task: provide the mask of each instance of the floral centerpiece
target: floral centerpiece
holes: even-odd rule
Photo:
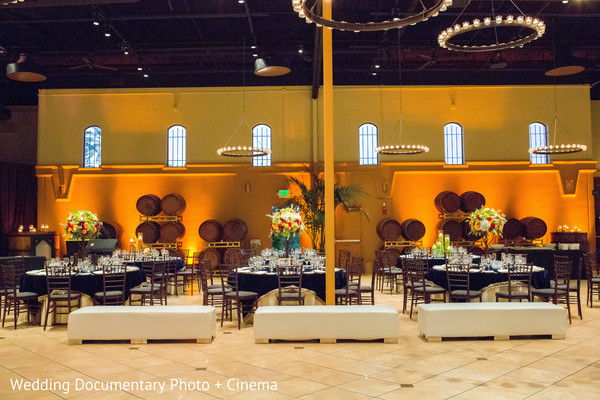
[[[305,227],[299,212],[292,208],[284,208],[271,215],[266,215],[271,218],[270,235],[272,238],[274,248],[281,250],[285,248],[288,253],[290,247],[299,249],[299,237]]]
[[[80,211],[76,211],[69,213],[64,230],[66,235],[68,235],[68,240],[77,240],[81,241],[96,238],[100,236],[100,228],[102,224],[98,219],[97,215],[87,210]]]
[[[494,209],[482,207],[482,208],[476,210],[470,215],[469,219],[470,233],[476,236],[482,237],[486,248],[489,246],[490,234],[493,235],[503,236],[503,229],[506,222],[505,215]]]

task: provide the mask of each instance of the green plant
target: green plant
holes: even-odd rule
[[[325,225],[325,187],[324,180],[319,177],[316,173],[305,167],[311,178],[310,186],[308,186],[302,181],[294,177],[289,177],[290,182],[297,186],[299,190],[299,194],[289,199],[285,205],[296,205],[304,216],[303,220],[305,228],[314,248],[320,250],[324,249],[325,239],[324,229]],[[334,208],[340,206],[347,212],[360,212],[368,218],[370,217],[358,202],[360,198],[368,197],[368,194],[359,185],[353,185],[345,186],[336,184],[334,187]]]

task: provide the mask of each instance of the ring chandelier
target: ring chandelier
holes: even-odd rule
[[[480,19],[474,19],[472,23],[466,21],[461,24],[457,24],[441,32],[438,37],[438,42],[441,47],[451,50],[466,52],[476,52],[497,51],[511,48],[520,47],[535,40],[543,35],[546,27],[543,21],[529,16],[521,16],[515,17],[510,15],[505,18],[501,16],[489,17],[484,18],[482,22]],[[531,32],[528,35],[519,39],[507,42],[493,43],[481,46],[456,44],[450,41],[452,38],[471,31],[487,29],[499,27],[514,27],[514,26],[526,28]]]
[[[217,149],[217,154],[221,156],[234,157],[258,157],[265,156],[271,154],[270,150],[263,148],[257,148],[249,146],[229,146]]]
[[[425,146],[419,145],[389,145],[385,146],[380,146],[375,149],[376,153],[380,154],[393,155],[404,155],[419,154],[429,152],[429,148]]]
[[[579,144],[562,144],[560,145],[556,145],[542,146],[529,149],[529,153],[534,154],[552,155],[553,154],[566,154],[582,152],[587,150],[587,146]]]
[[[431,17],[437,16],[441,11],[445,11],[448,7],[452,5],[452,0],[436,0],[435,4],[429,7],[424,7],[420,12],[409,15],[403,18],[395,18],[388,20],[377,22],[359,23],[343,21],[339,21],[325,18],[317,14],[314,10],[318,0],[312,2],[310,8],[307,0],[292,0],[292,4],[294,9],[298,14],[300,18],[305,18],[307,23],[314,23],[318,26],[324,26],[333,29],[358,32],[365,31],[379,31],[400,28],[419,23],[425,21]]]

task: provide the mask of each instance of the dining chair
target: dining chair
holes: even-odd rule
[[[409,257],[406,257],[401,259],[402,271],[403,271],[402,278],[403,291],[402,289],[403,297],[403,315],[406,311],[408,306],[408,297],[413,295],[411,294],[413,287],[422,287],[422,282],[420,281],[415,282],[411,282],[406,269],[408,264],[407,265],[406,259]],[[429,264],[427,256],[422,260],[428,267],[424,269],[426,274]],[[412,257],[415,258],[424,258],[422,257]]]
[[[446,263],[446,271],[448,286],[449,302],[469,302],[474,299],[479,299],[480,303],[482,300],[482,291],[471,289],[470,284],[470,268],[468,263]]]
[[[593,299],[596,294],[600,302],[600,276],[594,275],[597,264],[597,259],[595,253],[584,253],[584,262],[586,274],[587,282],[587,289],[586,304],[593,308]]]
[[[400,253],[399,249],[393,248],[386,248],[380,252],[382,281],[382,292],[386,282],[389,287],[391,295],[394,291],[399,292],[400,284],[402,277],[402,270],[396,267]]]
[[[234,309],[236,311],[238,323],[238,329],[241,329],[241,322],[244,314],[254,313],[258,305],[258,293],[251,291],[243,291],[239,289],[239,274],[237,265],[233,265],[221,264],[221,270],[223,290],[223,300],[221,322],[221,326],[223,326],[223,321],[227,315],[232,322]],[[226,292],[226,287],[230,287],[231,291]]]
[[[426,259],[420,258],[407,257],[402,260],[403,271],[408,277],[408,287],[410,287],[408,294],[410,297],[411,308],[410,309],[410,318],[412,318],[413,309],[417,304],[422,303],[427,304],[439,300],[434,297],[441,295],[441,302],[446,302],[446,290],[441,287],[428,285],[426,279],[426,275],[428,271],[428,263]]]
[[[375,288],[375,281],[376,275],[374,271],[371,275],[371,281],[366,283],[361,279],[361,284],[359,288],[359,296],[360,304],[368,304],[375,305],[375,294],[374,296]],[[364,272],[364,259],[361,257],[352,257],[353,260],[360,265],[360,270]]]
[[[238,267],[244,267],[246,259],[242,250],[238,248],[228,248],[225,252],[223,256],[223,264],[230,265],[234,265]]]
[[[505,299],[510,302],[514,299],[518,299],[520,303],[523,300],[531,301],[531,284],[533,265],[531,264],[517,264],[508,268],[507,277],[507,282],[508,286],[506,291],[498,291],[495,295],[497,303],[501,299]],[[519,289],[525,287],[527,291],[525,292]]]
[[[278,281],[278,288],[277,297],[278,305],[282,305],[283,302],[290,303],[288,302],[298,303],[298,305],[304,305],[305,301],[305,291],[302,290],[303,268],[302,266],[277,266],[276,270]]]
[[[30,321],[31,309],[34,308],[39,311],[38,294],[33,292],[21,292],[18,287],[18,273],[14,265],[10,264],[6,265],[0,265],[0,270],[2,270],[2,275],[3,287],[5,291],[5,303],[3,311],[2,327],[4,327],[7,313],[8,315],[12,309],[14,313],[14,328],[16,331],[18,319],[21,309],[21,302],[22,302],[27,311],[27,320]]]
[[[194,252],[190,255],[189,249],[183,249],[181,255],[183,258],[186,267],[181,270],[177,271],[178,277],[181,277],[181,285],[183,286],[183,290],[187,293],[187,288],[189,284],[190,290],[189,294],[193,296],[194,288],[194,283],[197,279],[198,263],[198,252]]]
[[[126,299],[125,297],[126,271],[127,267],[124,265],[115,265],[109,266],[105,265],[103,268],[102,280],[103,282],[102,291],[94,293],[93,298],[93,305],[124,305]]]
[[[81,293],[71,289],[72,277],[72,271],[71,266],[46,266],[47,299],[45,316],[44,321],[44,330],[46,330],[49,314],[53,312],[53,325],[57,325],[57,315],[66,315],[70,314],[73,308],[81,308]],[[74,307],[73,302],[77,302]]]
[[[351,259],[351,253],[349,250],[345,249],[339,249],[338,252],[338,263],[337,267],[342,269],[346,269],[347,266]]]
[[[554,256],[554,280],[551,281],[550,288],[534,288],[531,290],[532,298],[536,296],[546,302],[551,301],[555,304],[565,304],[568,312],[569,323],[571,323],[570,298],[569,292],[570,284],[570,277],[572,265],[572,261],[568,257],[558,256]]]
[[[216,307],[222,307],[224,294],[224,293],[232,291],[228,285],[216,284],[212,284],[212,276],[209,282],[208,276],[211,270],[211,265],[209,260],[199,260],[197,270],[198,287],[202,294],[203,305],[208,305]]]
[[[140,295],[140,305],[146,305],[146,300],[149,300],[149,303],[152,307],[157,300],[162,306],[164,298],[166,306],[166,287],[164,283],[164,275],[163,273],[165,265],[163,261],[155,261],[145,260],[141,262],[141,267],[146,279],[146,281],[139,286],[130,290],[131,299],[135,295]]]
[[[178,264],[178,259],[181,259],[186,262],[189,250],[187,249],[169,249],[169,257],[162,260],[165,262],[165,275],[164,279],[165,283],[165,289],[173,288],[173,293],[178,297],[178,289],[181,288],[185,292],[185,281],[183,277],[187,268],[185,266],[180,272],[177,268]]]
[[[359,262],[353,259],[348,264],[346,270],[346,283],[343,288],[335,290],[335,296],[336,304],[341,305],[361,304],[361,299],[359,293],[359,289],[361,285],[361,269],[362,267]]]
[[[583,260],[584,259],[580,258],[577,266],[575,280],[575,285],[571,281],[568,288],[563,284],[557,287],[562,290],[567,290],[569,297],[569,302],[571,303],[576,302],[578,311],[578,315],[582,320],[582,314],[581,291],[581,278],[583,266]]]

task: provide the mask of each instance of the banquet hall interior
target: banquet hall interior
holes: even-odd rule
[[[0,4],[0,59],[8,68],[0,78],[0,287],[0,399],[254,399],[597,399],[600,394],[600,270],[595,260],[600,236],[600,175],[597,171],[600,143],[600,0],[541,1],[456,0],[430,19],[400,27],[401,18],[445,1],[300,1],[224,0],[208,2],[189,0],[29,0]],[[255,315],[226,315],[220,303],[215,306],[216,327],[207,344],[186,340],[92,340],[72,345],[67,320],[45,323],[49,259],[68,260],[83,255],[127,257],[140,281],[146,281],[141,258],[151,253],[178,260],[177,272],[163,272],[166,288],[158,306],[127,305],[109,307],[144,309],[209,305],[208,288],[202,288],[203,260],[220,291],[247,272],[257,282],[271,277],[275,286],[258,289]],[[531,334],[428,339],[418,318],[429,305],[449,305],[450,253],[469,258],[467,271],[483,296],[459,306],[506,304],[495,297],[511,274],[496,264],[522,255],[545,290],[558,286],[557,259],[568,255],[570,306],[559,304],[563,336]],[[318,337],[260,342],[254,327],[261,308],[278,305],[275,263],[299,259],[307,286],[304,309],[323,304],[339,309],[368,306],[332,305],[336,296],[350,304],[350,258],[360,263],[361,285],[373,286],[373,305],[389,307],[398,320],[393,343],[351,336],[365,327],[352,325],[346,338],[321,344]],[[282,208],[307,200],[303,188],[317,183],[356,195],[322,211],[330,225],[325,254],[306,208],[297,210],[305,226],[294,251],[289,241],[261,272],[276,243],[273,221]],[[5,265],[12,259],[26,260],[20,289],[42,288],[31,319],[25,302],[18,318],[10,307]],[[405,261],[423,250],[433,267],[423,284],[444,294],[418,300]],[[69,216],[81,210],[90,211],[104,227],[89,242],[69,232]],[[320,14],[321,3],[332,3],[335,19],[307,24],[298,6]],[[479,213],[492,209],[503,231],[474,228]],[[244,258],[234,275],[216,275],[230,251]],[[148,382],[152,388],[105,389],[102,382]],[[525,37],[524,31],[538,36],[523,44],[502,46],[492,51],[483,47]],[[500,17],[496,28],[471,30],[491,12]],[[97,308],[97,298],[83,290],[80,310]],[[525,27],[512,25],[522,13],[544,22]],[[15,388],[16,381],[51,384],[50,388]],[[109,264],[87,275],[101,283]],[[393,29],[370,30],[377,23],[398,24]],[[544,298],[528,296],[520,305],[543,302]],[[271,384],[252,390],[243,385],[259,382]],[[358,21],[355,33],[341,20]],[[460,49],[448,50],[445,33]],[[438,264],[434,252],[441,240],[442,254]],[[275,69],[261,73],[261,61]]]

